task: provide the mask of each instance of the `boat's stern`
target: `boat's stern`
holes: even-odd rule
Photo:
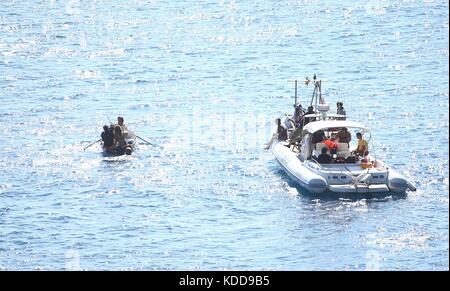
[[[319,165],[309,161],[305,164],[315,172],[320,175],[325,179],[328,186],[328,190],[332,192],[343,193],[376,193],[389,192],[390,190],[388,186],[388,171],[373,168],[369,169],[365,169],[356,164],[337,164]]]

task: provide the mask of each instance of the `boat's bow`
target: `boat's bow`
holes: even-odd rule
[[[282,141],[274,141],[270,147],[271,151],[277,160],[282,166],[286,173],[296,182],[301,186],[314,193],[321,193],[327,190],[328,185],[325,179],[319,175],[316,174],[309,169],[305,167],[296,154],[288,147],[286,142]]]

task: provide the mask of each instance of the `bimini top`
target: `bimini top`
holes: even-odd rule
[[[303,131],[310,132],[308,133],[313,133],[319,130],[324,130],[330,128],[344,128],[342,127],[351,128],[358,128],[364,130],[369,130],[364,126],[356,122],[344,120],[324,120],[322,121],[318,121],[310,122],[306,125],[304,126]]]

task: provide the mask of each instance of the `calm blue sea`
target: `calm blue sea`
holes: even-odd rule
[[[58,1],[0,1],[0,270],[405,270],[449,270],[449,1],[325,1],[319,0],[255,1],[213,0],[189,1],[128,0]],[[274,118],[293,112],[294,85],[288,80],[310,78],[315,72],[322,80],[325,99],[333,105],[339,100],[343,101],[349,118],[372,128],[372,152],[418,185],[418,191],[403,196],[372,199],[337,199],[310,197],[294,186],[270,153],[262,148],[274,130]],[[129,128],[158,147],[141,142],[134,156],[121,158],[103,158],[99,144],[82,149],[98,139],[103,125],[115,120],[121,114]],[[298,92],[301,103],[309,102],[313,88],[301,85]]]

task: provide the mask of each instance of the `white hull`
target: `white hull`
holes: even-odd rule
[[[282,166],[287,174],[296,182],[301,186],[307,189],[313,193],[320,193],[324,192],[328,189],[328,185],[327,180],[320,176],[316,174],[303,166],[303,164],[291,150],[282,144],[282,142],[274,141],[270,148],[273,154],[278,161]]]
[[[284,142],[274,141],[270,148],[273,154],[288,175],[299,185],[312,193],[336,192],[337,193],[385,193],[390,192],[403,193],[408,189],[415,191],[415,187],[407,179],[397,172],[391,169],[386,169],[381,161],[378,162],[377,168],[367,169],[363,169],[357,164],[331,164],[322,166],[309,160],[302,162],[294,152],[284,145]]]

